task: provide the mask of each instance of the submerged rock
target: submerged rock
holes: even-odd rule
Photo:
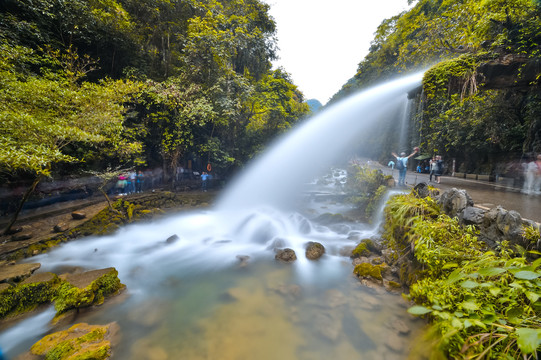
[[[20,281],[31,276],[33,272],[40,268],[42,264],[36,263],[30,263],[26,264],[22,263],[24,264],[4,265],[0,267],[0,283],[8,282],[12,283]]]
[[[325,250],[324,246],[320,243],[316,242],[308,242],[307,245],[305,254],[307,259],[314,260],[318,259],[325,254]]]

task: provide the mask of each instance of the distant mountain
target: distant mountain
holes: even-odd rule
[[[309,99],[305,101],[309,106],[311,111],[313,112],[317,112],[322,106],[321,102],[319,100],[315,99]]]

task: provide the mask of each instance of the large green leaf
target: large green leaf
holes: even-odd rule
[[[517,338],[517,342],[518,346],[523,353],[529,354],[535,352],[537,348],[541,345],[541,329],[521,328],[516,329]]]
[[[514,274],[515,278],[519,279],[528,280],[532,280],[537,278],[541,276],[539,273],[531,271],[519,271]]]
[[[432,312],[432,310],[425,307],[423,306],[418,305],[410,307],[407,311],[409,311],[407,312],[413,315],[423,315]]]

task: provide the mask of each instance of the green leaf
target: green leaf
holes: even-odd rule
[[[529,354],[535,352],[541,343],[541,329],[517,328],[515,332],[517,336],[517,342],[518,346],[523,353]]]
[[[471,301],[466,301],[461,304],[462,308],[467,310],[474,311],[479,309],[478,305],[475,302]]]
[[[501,274],[507,271],[505,270],[507,269],[496,267],[491,267],[489,268],[484,268],[479,270],[478,273],[483,276],[493,276]]]
[[[413,315],[423,315],[432,312],[432,310],[425,307],[423,306],[418,305],[410,307],[407,311],[409,311],[407,312]]]
[[[446,282],[448,285],[452,284],[461,279],[465,277],[466,276],[462,273],[460,268],[457,268],[450,274]]]
[[[501,293],[502,289],[500,288],[493,287],[489,289],[490,294],[494,296],[496,296]]]
[[[447,269],[454,268],[458,267],[458,264],[454,263],[449,263],[445,264],[442,268],[443,270]]]
[[[540,295],[537,293],[529,291],[527,291],[526,294],[527,298],[533,303],[534,303],[539,299],[541,295]]]
[[[514,274],[515,278],[519,279],[528,280],[532,280],[537,278],[541,276],[539,273],[531,271],[519,271]]]
[[[462,287],[468,289],[472,289],[477,287],[480,285],[477,282],[469,280],[465,280],[459,285]]]

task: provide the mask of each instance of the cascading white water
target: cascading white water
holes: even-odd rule
[[[402,104],[407,92],[419,84],[422,78],[422,72],[363,91],[336,104],[297,127],[280,139],[246,169],[232,185],[225,191],[218,204],[217,209],[235,209],[265,204],[280,208],[286,207],[297,199],[304,184],[331,165],[338,158],[355,142],[366,141],[366,136],[379,126],[381,121],[387,121],[386,115],[396,112],[396,107]]]
[[[205,317],[209,308],[226,306],[220,303],[224,284],[235,281],[234,266],[239,261],[237,255],[249,256],[255,270],[257,262],[265,263],[274,258],[273,250],[277,247],[290,247],[300,256],[291,270],[292,282],[310,289],[321,288],[323,292],[342,282],[352,268],[343,266],[345,258],[339,253],[342,248],[354,246],[359,239],[372,236],[378,230],[371,226],[354,222],[328,226],[313,222],[309,214],[317,215],[327,211],[334,205],[338,213],[348,205],[320,204],[313,200],[303,205],[311,210],[305,213],[296,207],[309,182],[339,159],[352,144],[361,142],[391,114],[396,112],[407,91],[418,85],[423,74],[419,73],[360,93],[341,102],[302,124],[280,139],[246,169],[222,195],[214,208],[172,216],[153,223],[128,226],[111,236],[91,237],[66,244],[52,251],[28,260],[42,263],[41,271],[60,272],[71,267],[94,269],[113,266],[118,270],[120,279],[127,287],[135,306],[123,310],[126,314],[121,322],[130,322],[130,315],[139,307],[136,303],[168,298],[170,303],[181,302],[185,308],[193,301],[195,309],[170,325],[171,312],[164,315],[161,322],[169,326],[167,332],[188,331],[197,317]],[[321,242],[328,251],[318,262],[310,262],[303,256],[305,244],[309,241]],[[18,326],[44,327],[49,317],[33,318],[32,325],[21,324]],[[128,350],[115,356],[131,360],[134,355]],[[124,327],[128,338],[142,335]],[[344,315],[344,324],[351,328],[351,316]],[[122,311],[116,310],[113,321],[123,317]],[[201,289],[202,284],[212,284],[212,291]],[[205,298],[190,299],[203,290]],[[178,235],[178,241],[165,242],[172,235]],[[301,359],[296,353],[282,358]],[[242,359],[242,356],[232,355],[228,358]],[[19,329],[11,329],[12,333],[20,334]],[[211,305],[205,303],[211,299],[216,302]],[[0,347],[6,347],[2,340],[0,335]],[[308,323],[303,331],[314,326]],[[18,340],[31,342],[32,338]],[[255,338],[255,342],[267,340]],[[383,351],[376,346],[374,351]],[[181,297],[177,291],[188,297]]]

